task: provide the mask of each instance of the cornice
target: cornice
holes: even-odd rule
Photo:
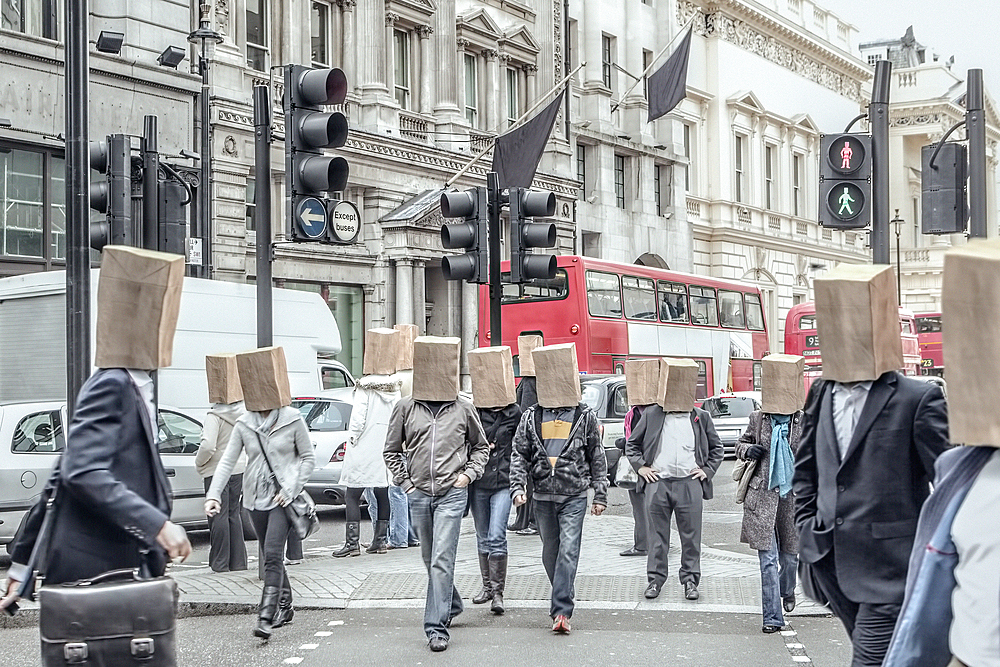
[[[731,227],[718,227],[711,224],[692,222],[692,230],[694,235],[710,242],[730,242],[742,245],[755,245],[781,252],[787,252],[791,254],[804,254],[814,258],[832,261],[843,261],[855,263],[871,260],[866,253],[855,251],[839,250],[833,245],[827,246],[809,242],[801,242],[768,234],[762,231],[742,229]],[[865,230],[854,230],[860,233]]]

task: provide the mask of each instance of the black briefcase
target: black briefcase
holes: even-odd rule
[[[176,582],[167,576],[141,580],[137,570],[124,569],[107,572],[92,579],[57,585],[43,586],[38,590],[42,662],[43,667],[64,667],[68,665],[83,665],[87,667],[176,667],[175,629],[178,592]]]

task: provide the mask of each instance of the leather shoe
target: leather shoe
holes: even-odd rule
[[[644,593],[644,597],[647,599],[654,599],[658,597],[660,593],[661,585],[655,582],[651,582],[645,590]]]
[[[766,634],[772,634],[777,632],[781,630],[781,626],[767,625],[762,626],[762,632]]]
[[[431,651],[436,652],[441,652],[447,650],[448,646],[448,640],[443,637],[435,636],[430,639],[428,645]]]
[[[782,597],[783,604],[783,608],[786,613],[790,613],[795,609],[796,605],[796,598],[794,592],[788,596]]]
[[[684,584],[685,596],[686,600],[699,600],[699,593],[697,585],[693,582],[688,582]]]
[[[620,556],[626,557],[637,556],[646,556],[647,552],[644,550],[637,550],[634,546],[621,552],[620,551]]]

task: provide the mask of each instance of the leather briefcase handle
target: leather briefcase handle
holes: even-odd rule
[[[127,568],[104,572],[90,579],[81,580],[66,585],[75,586],[88,586],[101,584],[118,581],[137,581],[141,580],[137,569],[131,569]]]

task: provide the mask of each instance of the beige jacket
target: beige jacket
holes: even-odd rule
[[[197,472],[204,478],[212,477],[228,445],[235,422],[245,411],[243,401],[230,404],[215,404],[207,413],[202,432],[200,444],[195,460]],[[247,459],[245,454],[241,454],[236,463],[231,474],[241,474],[246,470]]]

